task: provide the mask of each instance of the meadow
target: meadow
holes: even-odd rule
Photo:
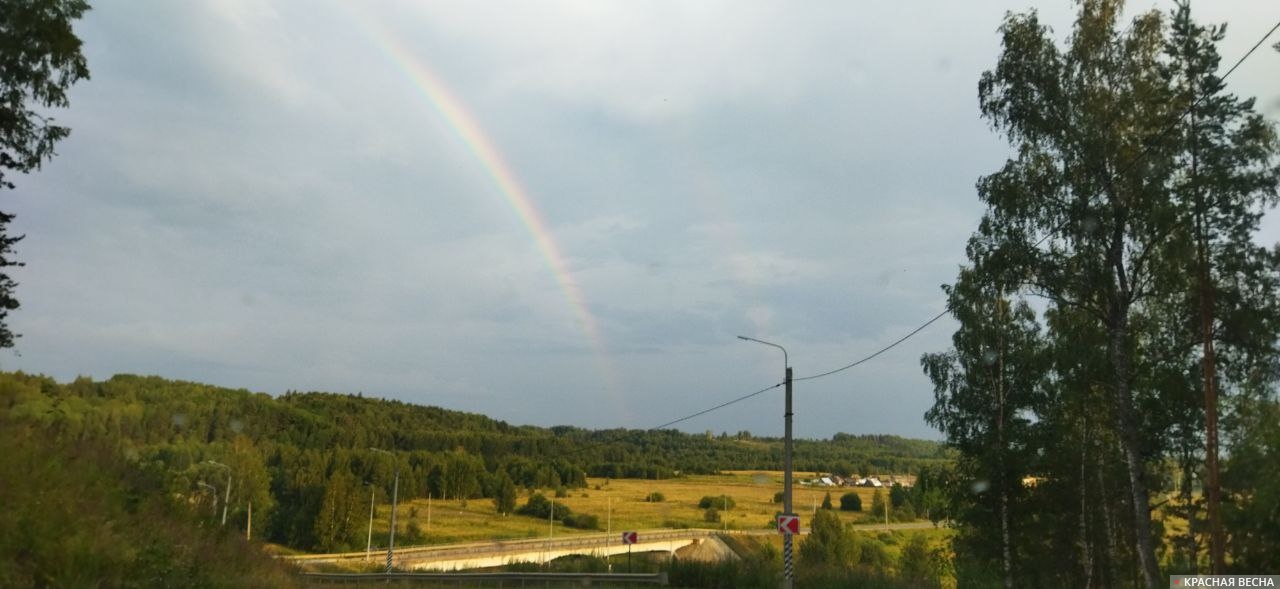
[[[569,535],[664,528],[704,528],[739,530],[772,528],[775,513],[781,510],[781,503],[773,503],[774,495],[782,490],[783,473],[766,471],[739,471],[713,475],[695,475],[662,480],[589,478],[586,488],[567,489],[567,496],[554,499],[578,514],[590,514],[599,517],[599,530],[581,530],[565,527],[557,518],[553,531],[548,520],[512,514],[507,516],[499,515],[490,499],[455,500],[419,499],[400,503],[397,514],[397,546],[447,544],[463,542]],[[848,492],[857,492],[862,500],[864,512],[837,512],[846,523],[869,523],[873,488],[812,487],[795,485],[793,505],[805,525],[828,491],[837,510],[840,496]],[[736,505],[720,514],[721,522],[708,522],[699,502],[703,497],[728,495]],[[375,546],[385,546],[391,505],[380,496],[373,524]],[[533,491],[553,498],[554,489],[521,490],[517,503],[522,506]],[[654,492],[663,495],[663,501],[646,500]],[[808,478],[809,473],[797,473],[796,481]]]

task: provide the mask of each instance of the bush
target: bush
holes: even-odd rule
[[[833,509],[833,506],[830,492],[827,492],[824,496],[821,506],[822,509],[829,510]]]
[[[665,497],[663,493],[655,491],[656,492],[652,492],[646,496],[645,501],[650,502],[665,502]]]
[[[778,492],[773,495],[773,503],[784,503],[785,493],[781,491]]]
[[[412,544],[421,544],[425,539],[425,535],[422,528],[416,519],[411,519],[407,526],[405,538],[403,541]]]
[[[572,511],[566,506],[558,502],[553,502],[540,493],[536,493],[528,499],[527,504],[515,510],[517,514],[540,518],[547,518],[552,516],[552,509],[554,506],[554,516],[558,519],[567,519],[572,515]]]
[[[699,502],[698,507],[703,509],[714,508],[723,510],[732,509],[736,504],[732,497],[725,495],[719,496],[703,496]]]
[[[862,512],[862,505],[860,497],[856,492],[849,492],[841,496],[840,501],[840,510],[845,511]]]
[[[566,488],[562,486],[555,488],[555,495],[554,493],[555,498],[565,498],[569,496],[569,494]]]
[[[711,523],[717,523],[721,521],[721,516],[719,510],[713,507],[707,508],[704,512],[704,521]]]
[[[565,525],[572,528],[588,530],[594,530],[599,529],[599,525],[598,516],[587,514],[571,514],[563,519]]]

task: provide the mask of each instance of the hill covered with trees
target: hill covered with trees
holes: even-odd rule
[[[585,486],[587,476],[656,479],[740,469],[782,469],[782,440],[749,434],[691,434],[675,431],[516,426],[480,415],[354,395],[292,392],[277,396],[154,377],[120,375],[99,383],[83,377],[67,384],[23,373],[0,373],[0,402],[5,420],[42,432],[63,444],[91,443],[139,470],[153,475],[162,495],[178,498],[197,509],[210,509],[215,499],[210,484],[222,494],[227,465],[234,474],[228,520],[241,530],[247,527],[251,504],[254,534],[299,549],[332,550],[350,548],[366,483],[378,486],[389,496],[396,468],[400,470],[400,498],[490,498],[512,488],[555,488]],[[847,474],[906,473],[949,462],[947,451],[938,443],[896,437],[838,434],[829,440],[798,440],[795,446],[796,470]]]

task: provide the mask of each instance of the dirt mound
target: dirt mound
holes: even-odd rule
[[[676,550],[676,558],[683,560],[705,562],[719,562],[729,560],[741,560],[739,556],[726,544],[718,536],[694,541],[691,545]]]

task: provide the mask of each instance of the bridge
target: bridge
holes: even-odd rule
[[[635,545],[628,546],[622,543],[620,534],[594,534],[567,536],[560,538],[525,539],[430,546],[417,546],[398,548],[394,551],[395,567],[405,570],[444,571],[496,567],[516,562],[545,563],[567,555],[589,555],[601,557],[628,553],[628,548],[635,552],[673,552],[685,547],[721,534],[770,535],[778,533],[772,530],[728,531],[696,529],[676,530],[639,530]],[[332,564],[357,569],[366,559],[366,552],[361,552],[307,555],[292,555],[279,557],[305,567],[321,564]],[[372,552],[369,561],[375,563],[385,563],[385,550]]]
[[[408,546],[394,550],[395,566],[400,570],[449,571],[495,567],[518,562],[545,563],[567,555],[589,555],[601,557],[628,553],[628,546],[622,543],[620,533],[575,535],[558,538],[525,539],[430,546]],[[638,531],[637,543],[630,547],[633,552],[665,552],[672,553],[687,546],[723,535],[769,536],[778,534],[772,529],[749,530],[671,529]],[[366,562],[380,564],[385,563],[385,548],[366,556],[365,551],[329,554],[291,555],[279,557],[305,568],[321,564],[329,564],[358,569]],[[864,530],[919,529],[933,527],[928,521],[893,524],[864,524],[853,527]],[[801,535],[809,531],[801,529]]]

